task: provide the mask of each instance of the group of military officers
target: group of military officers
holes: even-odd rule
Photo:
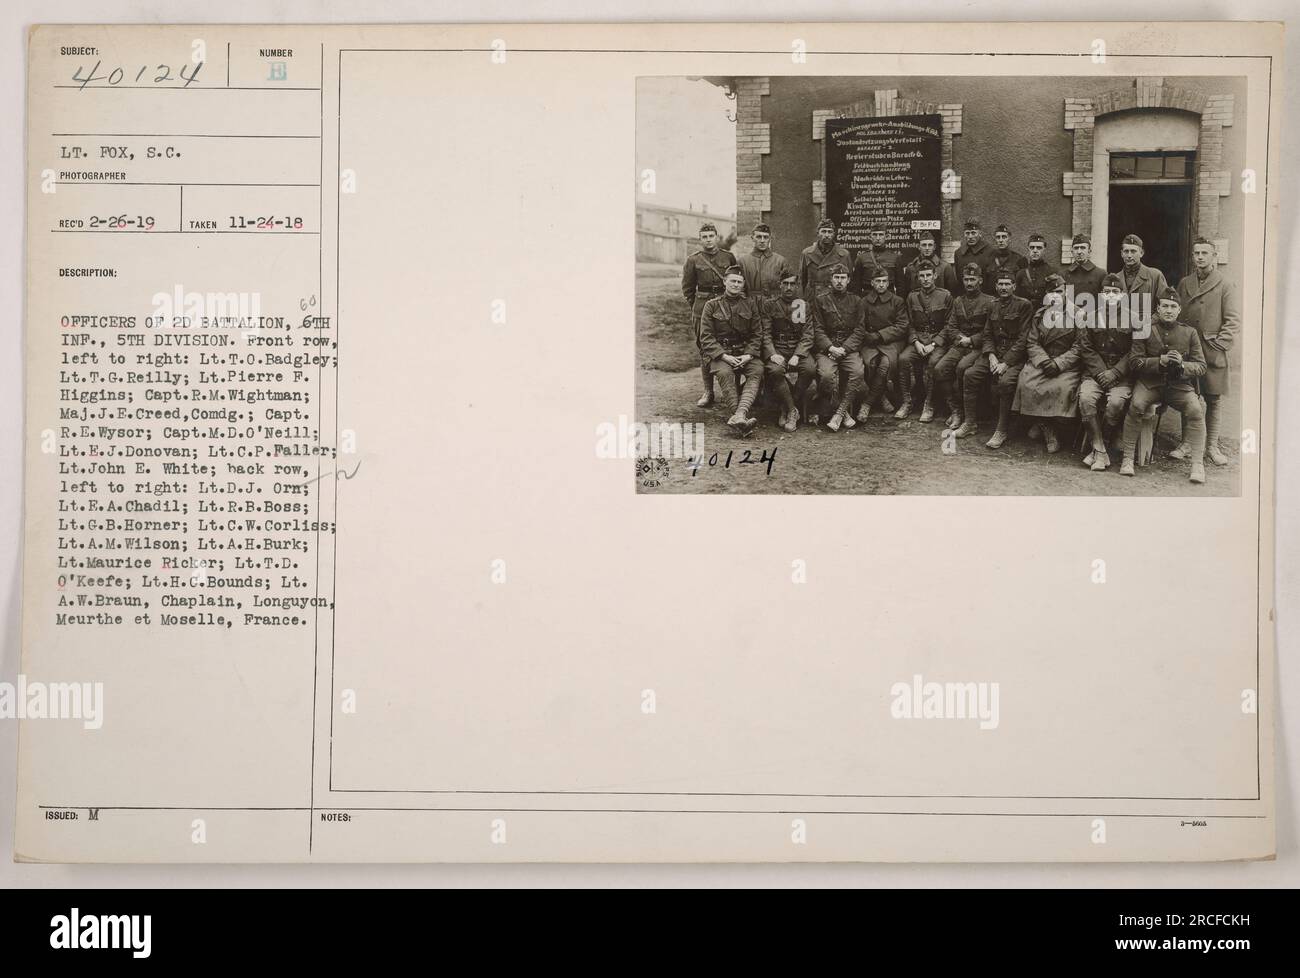
[[[1170,457],[1191,460],[1191,482],[1205,482],[1204,456],[1221,466],[1228,462],[1219,444],[1223,397],[1228,394],[1228,355],[1240,321],[1235,292],[1219,272],[1214,242],[1198,237],[1192,248],[1194,271],[1170,289],[1161,271],[1142,264],[1143,242],[1131,233],[1121,241],[1122,270],[1108,275],[1091,261],[1089,237],[1074,236],[1071,265],[1058,271],[1045,259],[1046,241],[1040,233],[1028,236],[1026,256],[1011,249],[1009,228],[999,224],[990,247],[977,220],[967,221],[952,265],[937,255],[934,235],[921,231],[915,258],[906,264],[886,246],[883,226],[871,230],[872,245],[853,257],[837,240],[834,222],[823,219],[796,267],[772,249],[772,229],[764,222],[753,227],[753,251],[739,259],[719,246],[716,225],[701,225],[701,250],[687,257],[681,287],[691,311],[704,391],[696,406],[708,407],[720,396],[734,432],[748,436],[758,423],[750,412],[764,386],[780,402],[779,426],[792,433],[801,421],[835,431],[852,428],[878,410],[906,420],[913,412],[915,390],[923,389],[919,421],[929,424],[940,410],[953,437],[965,438],[979,431],[977,406],[983,383],[991,382],[998,414],[987,448],[1000,448],[1012,434],[1012,413],[1031,420],[1028,437],[1043,440],[1049,454],[1061,450],[1061,425],[1080,416],[1089,436],[1084,465],[1101,472],[1112,464],[1111,448],[1119,448],[1121,475],[1133,475],[1138,433],[1162,403],[1180,412],[1184,435]]]

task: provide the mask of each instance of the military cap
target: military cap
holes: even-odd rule
[[[1109,273],[1103,278],[1102,285],[1103,288],[1112,286],[1124,289],[1124,283],[1122,277],[1115,273]]]
[[[1158,298],[1159,302],[1167,301],[1171,301],[1181,305],[1181,300],[1176,290],[1172,288],[1166,287],[1161,293]]]
[[[1027,240],[1029,243],[1040,242],[1045,243],[1046,239],[1041,233],[1035,232],[1030,234]]]
[[[1193,242],[1193,246],[1198,245],[1206,245],[1217,251],[1217,247],[1214,241],[1203,236],[1197,236]]]
[[[869,273],[868,280],[873,280],[879,277],[888,277],[890,272],[882,266],[878,264],[871,266]]]
[[[969,230],[973,229],[978,231],[981,227],[979,220],[971,219],[964,222],[964,229]]]
[[[1091,244],[1090,237],[1086,234],[1081,233],[1074,235],[1072,242],[1073,245],[1081,244]]]
[[[928,230],[925,230],[920,233],[917,240],[925,240],[936,241],[934,233]]]
[[[1061,275],[1053,273],[1048,275],[1044,280],[1047,291],[1052,292],[1065,289],[1066,283]]]
[[[830,275],[844,274],[848,274],[848,269],[842,262],[838,262],[831,266],[830,271]]]
[[[885,232],[886,230],[885,226],[880,223],[875,223],[870,226],[869,230],[871,233],[880,232]]]
[[[1009,227],[1005,224],[999,224],[995,229],[995,233],[1010,233]]]
[[[729,277],[733,275],[739,275],[743,277],[744,272],[740,265],[730,265],[726,270],[723,277]]]
[[[982,278],[984,273],[980,265],[974,262],[969,262],[962,267],[962,276],[973,275]]]
[[[919,257],[916,260],[916,264],[918,271],[929,269],[933,271],[937,268],[936,264],[932,258],[924,257]]]
[[[700,235],[706,232],[712,232],[717,233],[717,226],[711,222],[706,222],[701,224],[699,231]]]
[[[995,282],[1005,280],[1015,282],[1015,274],[1012,269],[1004,267],[998,270],[994,278]]]
[[[781,276],[780,281],[783,282],[790,280],[797,281],[799,277],[798,273],[794,271],[788,271]]]
[[[828,218],[823,218],[816,227],[819,231],[824,228],[828,228],[835,231],[835,225],[833,221]]]
[[[1141,238],[1135,234],[1126,234],[1122,240],[1121,245],[1127,245],[1132,244],[1144,249],[1144,246]]]
[[[768,224],[760,222],[753,227],[752,233],[759,233],[759,232],[771,234],[771,230]]]

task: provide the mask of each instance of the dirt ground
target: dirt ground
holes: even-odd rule
[[[993,416],[981,414],[981,434],[955,442],[956,452],[942,452],[943,418],[921,425],[914,415],[906,421],[874,416],[864,425],[839,433],[803,427],[791,434],[776,427],[776,406],[760,402],[759,425],[750,438],[737,438],[726,426],[722,407],[695,408],[702,387],[687,307],[679,290],[679,270],[668,266],[637,266],[637,422],[702,423],[706,459],[693,469],[686,459],[667,459],[667,471],[657,465],[652,476],[638,474],[638,491],[654,492],[980,495],[1238,495],[1241,463],[1236,443],[1227,433],[1239,430],[1239,405],[1234,397],[1227,406],[1222,442],[1230,463],[1222,468],[1206,461],[1207,482],[1199,487],[1187,481],[1191,463],[1164,458],[1163,452],[1176,445],[1180,421],[1175,411],[1166,412],[1159,441],[1161,454],[1132,478],[1118,476],[1118,461],[1097,474],[1082,465],[1082,452],[1074,450],[1077,426],[1067,429],[1060,453],[1048,456],[1041,441],[1030,441],[1017,417],[1015,435],[998,451],[984,446],[993,429]],[[767,464],[738,464],[748,450],[751,461],[776,451],[769,475]],[[1232,390],[1241,392],[1239,368],[1233,367]],[[730,451],[732,465],[723,466]],[[717,452],[716,465],[707,462]]]

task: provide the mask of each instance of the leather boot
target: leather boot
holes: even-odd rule
[[[714,397],[712,376],[709,364],[706,363],[701,365],[701,371],[704,389],[704,394],[696,401],[696,406],[701,408],[711,406],[714,402]]]
[[[1061,446],[1053,425],[1049,422],[1043,422],[1041,425],[1047,452],[1049,454],[1055,454],[1059,452]]]
[[[994,434],[986,443],[986,447],[993,449],[1000,448],[1006,441],[1009,436],[1012,398],[1000,396],[998,400],[998,418]]]
[[[1206,455],[1214,464],[1222,466],[1228,463],[1228,458],[1223,452],[1219,442],[1219,438],[1222,415],[1222,400],[1220,396],[1206,397]]]
[[[933,399],[935,380],[931,372],[927,371],[925,377],[924,382],[925,398],[921,414],[919,419],[921,423],[928,423],[932,421],[934,416],[933,403]]]

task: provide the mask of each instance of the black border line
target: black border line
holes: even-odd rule
[[[712,797],[873,798],[933,798],[979,800],[1123,800],[1261,802],[1261,757],[1258,703],[1256,713],[1256,757],[1257,791],[1255,798],[1155,796],[932,795],[821,794],[592,791],[581,790],[389,789],[335,788],[333,782],[333,703],[336,650],[334,623],[337,616],[337,605],[331,615],[331,709],[328,790],[332,793],[399,794],[458,794],[614,796],[622,795]],[[342,121],[342,53],[491,53],[492,48],[339,48],[338,53],[338,90],[336,146],[341,167]],[[785,51],[674,51],[634,49],[511,49],[517,53],[753,54],[789,54]],[[1217,60],[1269,60],[1266,126],[1271,126],[1272,77],[1273,55],[1132,55],[1108,53],[1107,57],[1174,58],[1207,58]],[[987,52],[904,52],[908,56],[981,56],[1091,58],[1091,53]],[[336,256],[335,311],[336,339],[341,321],[339,305],[341,298],[341,190],[336,183]],[[1262,557],[1262,463],[1258,471],[1257,516],[1257,584],[1263,579],[1258,570]],[[1263,254],[1267,258],[1268,173],[1271,132],[1266,128]],[[1258,698],[1260,651],[1259,590],[1257,585],[1256,643],[1256,694]],[[819,54],[852,55],[895,55],[899,52],[815,52]],[[335,433],[337,438],[338,389],[341,369],[335,368]],[[1260,418],[1263,422],[1263,355],[1260,351]],[[335,552],[333,598],[337,600],[337,532],[333,535]],[[1261,340],[1263,333],[1265,290],[1261,290]],[[334,520],[338,522],[336,479]],[[633,811],[625,809],[601,809],[612,812]],[[313,722],[313,752],[317,731]],[[410,808],[395,808],[391,810],[425,810]],[[438,811],[470,809],[426,809]],[[546,811],[542,809],[527,809],[522,811]]]

